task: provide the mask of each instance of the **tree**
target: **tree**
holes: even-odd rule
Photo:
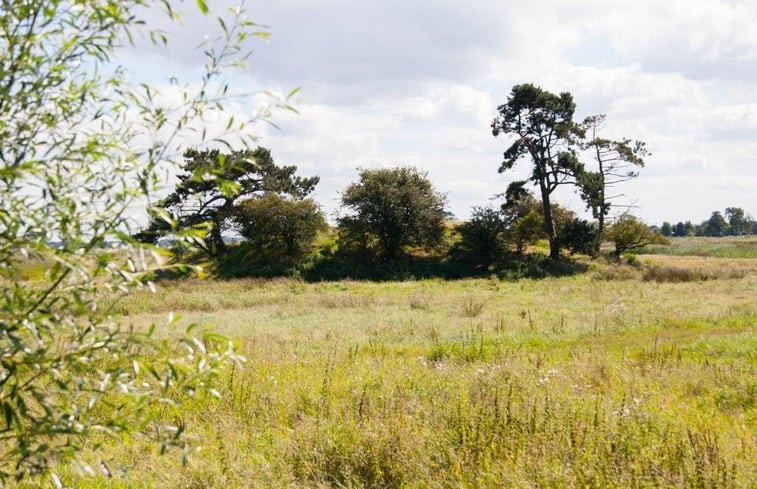
[[[680,221],[673,226],[673,235],[677,237],[693,236],[696,231],[695,227],[690,221],[682,222]]]
[[[245,200],[234,207],[233,218],[242,236],[246,238],[246,246],[253,252],[253,260],[263,264],[284,265],[294,264],[312,249],[314,241],[319,232],[325,231],[328,227],[317,203],[311,199],[298,200],[285,198],[275,193],[268,193],[261,197]]]
[[[295,176],[296,166],[277,166],[274,162],[269,149],[259,147],[254,150],[242,150],[224,154],[217,150],[202,150],[188,149],[184,154],[183,173],[179,175],[179,181],[174,191],[158,204],[177,220],[173,230],[164,219],[153,219],[147,229],[138,234],[138,238],[149,242],[178,229],[190,229],[205,223],[208,227],[208,234],[204,242],[198,242],[198,246],[212,256],[224,253],[226,249],[222,235],[233,218],[234,205],[241,200],[265,193],[282,193],[301,199],[312,192],[320,177],[303,178]]]
[[[162,102],[160,89],[130,82],[113,57],[117,49],[143,27],[139,17],[146,7],[163,8],[169,17],[177,18],[170,1],[125,0],[117,1],[4,0],[0,9],[0,107],[0,285],[0,409],[3,419],[0,458],[0,483],[48,473],[52,462],[57,466],[77,458],[83,448],[96,452],[93,436],[112,435],[116,442],[136,432],[166,448],[187,446],[187,436],[178,409],[180,399],[200,389],[209,390],[214,373],[234,357],[232,344],[219,336],[188,333],[180,342],[155,340],[150,329],[142,332],[122,327],[111,314],[114,303],[135,287],[150,286],[148,274],[162,267],[161,250],[137,245],[130,237],[130,210],[150,196],[160,179],[156,169],[174,164],[173,141],[184,127],[200,128],[204,117],[219,119],[225,92],[220,74],[247,57],[237,41],[257,33],[240,8],[225,20],[220,38],[203,46],[207,61],[200,85],[183,85],[174,79],[169,89],[179,102]],[[31,263],[44,269],[43,277],[30,285],[19,272]],[[102,246],[113,240],[124,245],[116,251]],[[148,38],[163,39],[160,31],[147,31]]]
[[[584,129],[573,121],[575,105],[571,94],[566,92],[556,95],[530,84],[514,85],[506,103],[498,107],[499,114],[491,123],[492,133],[496,137],[502,134],[513,135],[516,139],[504,153],[504,159],[499,168],[500,173],[512,169],[519,159],[528,155],[533,163],[533,168],[529,181],[538,186],[542,203],[545,228],[545,232],[550,242],[550,258],[558,259],[560,252],[557,230],[552,214],[551,195],[560,185],[574,182],[580,167],[574,148],[577,139],[583,137]]]
[[[716,237],[720,237],[726,235],[728,231],[728,223],[719,211],[714,211],[709,219],[702,224],[702,232],[705,236]]]
[[[340,248],[361,248],[367,251],[375,251],[383,259],[395,259],[405,246],[432,248],[442,243],[444,227],[446,197],[434,189],[426,174],[413,167],[399,167],[388,169],[359,169],[359,182],[350,184],[342,193],[341,206],[351,212],[338,219]]]
[[[619,140],[612,140],[600,137],[598,133],[603,129],[606,117],[603,113],[586,118],[583,123],[584,128],[590,135],[591,139],[581,145],[583,149],[590,151],[596,165],[596,171],[590,171],[582,170],[579,174],[578,183],[582,197],[591,211],[598,224],[593,254],[598,255],[604,233],[605,219],[611,209],[611,201],[622,195],[610,193],[612,188],[619,184],[637,177],[639,173],[637,169],[644,166],[644,157],[649,155],[644,142],[627,139]]]
[[[725,217],[728,221],[730,232],[733,235],[738,236],[748,233],[747,229],[749,222],[745,212],[742,208],[734,207],[729,207],[725,209]]]
[[[665,237],[669,237],[673,235],[673,228],[670,222],[667,221],[663,222],[663,223],[661,227],[661,232]]]
[[[614,243],[615,247],[614,255],[619,256],[629,250],[641,248],[651,244],[669,244],[669,240],[663,236],[658,232],[654,232],[643,222],[634,216],[626,213],[620,216],[606,231],[606,239]]]

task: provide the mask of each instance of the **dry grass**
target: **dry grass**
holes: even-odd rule
[[[757,453],[757,276],[753,261],[728,261],[741,275],[716,274],[706,281],[660,282],[642,280],[642,273],[603,267],[583,276],[511,282],[493,280],[431,281],[380,283],[346,282],[307,284],[295,281],[193,281],[163,284],[156,296],[141,292],[121,305],[125,323],[140,326],[161,321],[170,308],[185,316],[179,326],[191,321],[214,324],[219,331],[239,338],[248,361],[229,372],[221,398],[187,399],[182,406],[182,416],[204,445],[186,469],[178,469],[176,454],[161,458],[137,441],[111,444],[100,453],[117,476],[112,480],[63,475],[74,487],[223,487],[364,488],[607,487],[754,488]],[[655,266],[721,270],[722,260],[643,256]]]

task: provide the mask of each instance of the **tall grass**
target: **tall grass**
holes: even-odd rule
[[[445,281],[303,283],[295,280],[261,281],[189,281],[164,284],[157,296],[140,293],[121,305],[125,321],[139,327],[164,314],[169,306],[190,320],[216,323],[220,331],[238,337],[248,361],[228,371],[219,397],[186,398],[179,415],[202,441],[203,447],[182,470],[176,454],[162,457],[146,450],[140,440],[110,443],[92,459],[104,461],[113,477],[82,478],[71,470],[62,474],[65,483],[73,487],[364,488],[564,488],[757,488],[757,274],[748,270],[739,276],[719,275],[704,281],[644,281],[641,271],[615,277],[603,268],[590,275],[511,282],[488,279]]]

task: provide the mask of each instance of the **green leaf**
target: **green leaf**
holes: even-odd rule
[[[208,12],[208,8],[206,3],[205,0],[197,0],[197,5],[199,9],[203,14],[207,14]]]

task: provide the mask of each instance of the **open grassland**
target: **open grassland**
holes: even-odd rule
[[[70,472],[63,475],[71,487],[298,488],[618,487],[756,488],[757,484],[757,261],[644,255],[649,267],[709,270],[706,280],[691,274],[681,280],[655,280],[643,268],[598,266],[581,276],[507,282],[491,279],[444,281],[305,283],[291,280],[183,281],[160,283],[158,294],[138,293],[115,306],[125,325],[162,324],[170,310],[182,315],[180,325],[199,321],[238,339],[247,362],[231,369],[222,380],[221,398],[186,399],[180,410],[170,412],[188,424],[203,447],[182,470],[176,453],[162,457],[136,440],[108,444],[100,453],[115,478],[79,478]],[[740,273],[717,273],[726,268]]]
[[[651,245],[637,252],[641,254],[649,253],[654,254],[679,255],[683,256],[688,255],[709,257],[732,258],[757,258],[757,236],[751,235],[749,236],[731,236],[719,238],[705,237],[689,237],[671,238],[671,245]]]

